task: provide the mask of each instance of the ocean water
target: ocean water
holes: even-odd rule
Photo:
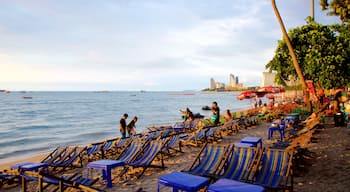
[[[251,107],[251,101],[247,100],[239,101],[236,98],[239,92],[24,92],[0,93],[0,163],[21,156],[31,155],[46,151],[49,151],[59,145],[69,145],[86,144],[110,138],[114,138],[119,136],[119,121],[123,113],[129,113],[128,122],[136,115],[140,118],[136,124],[137,132],[145,130],[147,126],[157,125],[172,124],[181,120],[181,114],[179,110],[188,107],[195,113],[200,113],[206,116],[210,116],[210,111],[205,111],[201,110],[202,106],[211,105],[212,101],[217,101],[222,113],[227,109],[234,111]],[[22,97],[32,97],[32,99],[25,99]]]

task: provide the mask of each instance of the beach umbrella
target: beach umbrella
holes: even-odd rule
[[[285,92],[285,89],[283,87],[275,86],[263,86],[265,87],[261,87],[256,90],[257,93],[264,94],[272,94],[281,93]]]
[[[249,91],[244,91],[240,93],[237,97],[238,100],[248,99],[256,97],[257,95],[255,90],[247,90]]]

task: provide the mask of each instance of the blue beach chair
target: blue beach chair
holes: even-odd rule
[[[214,142],[219,140],[223,138],[222,137],[220,130],[220,127],[211,127],[210,129],[209,127],[205,133],[205,138],[207,142]]]
[[[25,192],[27,191],[27,186],[28,182],[35,181],[39,184],[38,185],[37,191],[41,192],[42,191],[58,191],[62,192],[69,188],[73,188],[82,191],[97,192],[102,190],[92,187],[99,179],[100,178],[93,179],[85,178],[80,175],[76,173],[71,176],[58,176],[54,175],[44,172],[36,172],[26,171],[21,173],[22,179],[22,191]]]
[[[117,160],[119,160],[125,162],[125,163],[130,162],[135,159],[140,152],[141,152],[145,145],[147,145],[148,142],[144,143],[139,141],[134,141],[123,151],[120,154],[116,159]]]
[[[182,153],[182,145],[180,139],[180,135],[176,134],[178,135],[173,135],[169,137],[168,142],[167,140],[166,142],[167,138],[164,138],[162,141],[165,143],[162,148],[162,152],[167,155],[171,156],[173,154],[178,152]]]
[[[254,163],[259,159],[261,153],[259,152],[258,148],[250,147],[239,147],[235,146],[229,153],[229,157],[228,157],[222,170],[218,174],[220,178],[224,178],[239,181],[246,180],[249,178],[247,178],[249,173],[253,167]]]
[[[186,140],[182,140],[182,142],[184,145],[188,145],[195,146],[195,147],[199,146],[204,143],[205,143],[206,139],[206,133],[207,129],[205,128],[203,128],[197,131],[198,132],[193,132],[192,136],[189,136]]]
[[[100,149],[101,157],[103,159],[108,158],[106,157],[110,154],[108,153],[112,151],[115,144],[115,142],[117,142],[119,138],[113,138],[115,139],[110,139],[105,141],[103,145]]]
[[[88,162],[92,160],[92,159],[94,160],[99,159],[98,154],[101,149],[102,145],[103,147],[104,142],[101,142],[97,143],[93,143],[88,146],[87,146],[86,150],[87,160]]]
[[[146,170],[146,169],[151,167],[154,168],[165,168],[164,163],[161,152],[163,145],[164,144],[160,141],[150,141],[150,142],[138,156],[132,161],[127,163],[127,165],[125,171],[127,171],[130,167],[135,168],[142,168],[142,172],[136,176],[138,177],[136,178],[140,178]],[[158,156],[158,155],[162,156],[160,157],[161,165],[152,165],[153,160]]]
[[[55,161],[61,157],[63,153],[65,153],[69,152],[68,150],[72,149],[67,146],[63,147],[59,146],[57,147],[47,156],[41,161],[41,163],[45,163],[49,164]]]
[[[202,148],[189,169],[185,171],[184,172],[196,175],[205,176],[212,176],[215,174],[222,164],[226,159],[228,155],[228,151],[232,151],[232,145],[218,145],[208,144],[206,143]]]
[[[292,169],[291,169],[293,154],[291,151],[280,150],[274,149],[266,149],[263,154],[261,162],[261,166],[256,167],[261,167],[259,170],[257,169],[256,177],[254,181],[255,184],[261,185],[268,188],[277,189],[291,189],[293,192],[293,184]]]
[[[0,190],[3,186],[10,185],[11,185],[15,183],[18,183],[19,172],[16,168],[16,170],[5,170],[0,172]]]
[[[74,147],[74,149],[69,153],[67,153],[58,160],[48,165],[51,167],[53,167],[53,171],[55,171],[59,168],[61,168],[61,171],[63,171],[67,168],[70,168],[83,167],[83,155],[86,151],[86,147]],[[79,161],[78,164],[73,164],[77,161]]]

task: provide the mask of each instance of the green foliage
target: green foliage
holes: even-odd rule
[[[291,41],[304,76],[304,79],[313,81],[326,89],[344,87],[350,85],[350,31],[348,25],[322,25],[309,20],[307,24],[290,30],[288,34]],[[298,78],[297,74],[292,62],[290,54],[285,41],[284,40],[280,40],[276,49],[274,58],[266,65],[266,69],[277,72],[276,77],[277,82],[283,85],[291,78]]]
[[[349,23],[350,19],[350,0],[320,0],[320,4],[322,8],[322,10],[329,10],[328,15],[330,15],[339,16],[342,22],[346,22]]]

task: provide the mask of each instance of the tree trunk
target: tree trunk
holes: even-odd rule
[[[293,64],[300,80],[302,84],[303,90],[303,92],[306,97],[307,110],[310,112],[312,111],[311,106],[309,100],[309,94],[307,90],[307,86],[301,69],[297,59],[296,55],[289,38],[286,30],[279,12],[277,8],[275,0],[272,0],[272,5],[276,16],[279,23],[280,27],[282,31],[283,36],[287,44],[290,54],[292,58]]]

